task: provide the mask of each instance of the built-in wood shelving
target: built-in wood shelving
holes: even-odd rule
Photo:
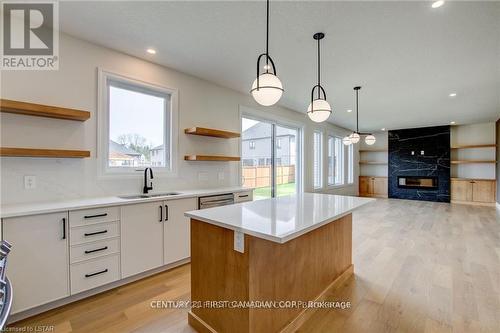
[[[186,155],[184,159],[187,161],[216,161],[223,162],[236,161],[240,161],[240,157],[234,156],[211,155]]]
[[[475,145],[460,145],[452,146],[451,149],[464,149],[481,148],[495,148],[496,146],[496,144],[477,144]]]
[[[389,164],[387,162],[379,161],[359,161],[359,164],[377,165],[385,165]]]
[[[34,116],[52,118],[71,120],[80,121],[84,121],[90,118],[90,112],[86,111],[46,105],[4,99],[0,99],[0,112]]]
[[[481,164],[496,163],[496,161],[494,160],[453,160],[452,159],[451,164]]]
[[[84,150],[72,150],[50,149],[26,148],[20,148],[0,147],[0,156],[9,157],[32,157],[55,158],[85,158],[90,157],[90,151]]]
[[[477,178],[472,178],[454,177],[449,178],[452,180],[473,181],[496,181],[496,179]]]
[[[240,137],[240,133],[222,130],[214,129],[199,127],[194,127],[190,128],[187,128],[184,130],[185,134],[194,135],[213,137],[229,139],[230,138],[235,138]]]

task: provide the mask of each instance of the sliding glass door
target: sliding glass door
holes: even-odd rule
[[[265,120],[259,120],[248,117],[242,117],[242,138],[241,142],[242,168],[241,173],[242,175],[243,187],[254,188],[254,200],[293,194],[297,192],[298,180],[298,174],[299,129]]]

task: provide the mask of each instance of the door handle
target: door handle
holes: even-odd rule
[[[104,231],[100,231],[91,233],[85,233],[84,236],[91,236],[101,234],[107,233],[109,231],[107,230],[102,230]]]
[[[63,235],[62,238],[63,240],[66,239],[66,218],[62,218],[62,231]]]
[[[163,220],[163,210],[161,204],[159,207],[160,217],[159,222],[162,222]]]
[[[97,272],[89,274],[85,274],[85,276],[86,278],[98,275],[105,273],[109,272],[108,271],[108,269],[104,269],[104,270]]]
[[[165,221],[168,221],[169,217],[169,209],[168,205],[165,205]]]
[[[104,217],[108,215],[107,213],[102,213],[104,214],[88,215],[84,216],[85,219],[94,218],[100,217]]]
[[[85,250],[85,254],[88,254],[101,251],[107,250],[109,248],[106,246],[104,247],[92,250]]]

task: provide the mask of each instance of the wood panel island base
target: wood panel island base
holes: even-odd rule
[[[369,199],[318,194],[305,194],[295,196],[257,201],[248,203],[187,213],[191,218],[191,294],[192,308],[188,319],[190,325],[200,332],[294,332],[315,311],[306,305],[311,301],[322,301],[327,292],[337,287],[353,274],[352,251],[352,210],[374,199]],[[236,243],[239,231],[243,233],[243,253]],[[222,221],[235,218],[234,223],[225,225]],[[219,212],[225,216],[218,219]]]

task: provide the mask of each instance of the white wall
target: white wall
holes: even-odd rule
[[[494,144],[496,141],[495,122],[484,123],[465,125],[451,126],[451,146],[463,145],[486,144]],[[489,164],[460,164],[451,166],[451,177],[466,178],[495,179],[495,164],[491,163]],[[460,149],[451,151],[451,160],[495,160],[495,148],[475,148],[473,149]]]
[[[154,178],[155,190],[189,189],[239,185],[239,163],[184,162],[183,155],[190,153],[211,153],[239,155],[239,139],[225,140],[184,135],[183,128],[194,126],[203,126],[238,131],[240,127],[239,109],[241,105],[264,111],[272,117],[276,116],[302,123],[304,127],[304,190],[309,191],[312,187],[312,134],[315,128],[326,128],[340,136],[346,135],[348,131],[329,124],[317,125],[308,120],[305,114],[279,107],[261,108],[249,96],[167,68],[65,35],[60,36],[60,65],[58,71],[5,71],[1,73],[1,94],[2,98],[87,110],[91,112],[91,119],[83,123],[70,121],[7,114],[1,113],[1,146],[20,147],[73,149],[91,149],[91,159],[1,158],[1,204],[112,195],[139,192],[142,185],[142,175],[133,178],[105,179],[97,177],[98,167],[96,160],[97,134],[97,68],[101,67],[106,70],[150,83],[179,90],[179,123],[178,178]],[[35,175],[37,179],[37,189],[24,190],[23,175]],[[347,188],[335,189],[328,192],[348,194],[357,194],[357,171],[354,185]],[[202,181],[198,179],[199,172],[208,172],[208,181]],[[225,178],[219,182],[217,172],[225,172]]]

